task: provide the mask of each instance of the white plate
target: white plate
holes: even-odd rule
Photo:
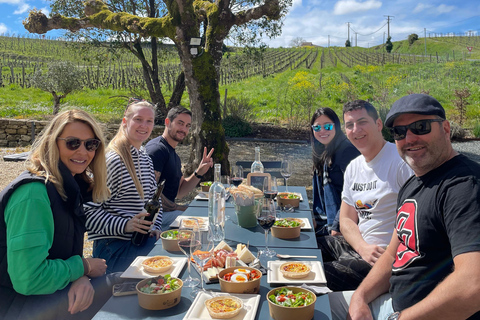
[[[194,218],[198,220],[201,229],[206,229],[207,227],[208,221],[208,217],[191,216],[187,216],[179,215],[181,216],[177,216],[170,226],[170,227],[174,228],[178,228],[180,226],[180,222],[182,219],[189,218]]]
[[[326,278],[324,272],[323,267],[320,261],[299,261],[299,262],[307,264],[311,266],[311,271],[307,277],[299,279],[295,279],[285,278],[278,268],[282,265],[288,261],[282,261],[278,260],[276,261],[268,261],[267,282],[271,284],[286,284],[321,283],[326,284]],[[287,262],[293,262],[292,260]]]
[[[310,229],[312,229],[312,227],[308,218],[304,218],[290,217],[285,217],[288,218],[292,218],[301,219],[304,223],[304,224],[301,228],[301,230]],[[279,218],[276,220],[285,219],[285,218],[281,217],[283,218]]]
[[[173,277],[178,277],[180,273],[185,265],[187,261],[187,257],[168,257],[174,261],[172,268],[164,272],[156,274],[152,273],[148,273],[143,270],[142,263],[146,258],[149,258],[149,256],[138,256],[120,277],[123,278],[128,278],[143,279],[153,277],[160,275],[165,276],[163,275],[169,274]]]
[[[209,196],[208,192],[199,192],[195,197],[194,199],[199,200],[208,200]]]
[[[241,299],[244,303],[244,307],[237,316],[229,319],[236,320],[254,320],[255,318],[260,300],[260,295],[256,294],[239,294],[217,293],[216,291],[215,296],[225,295],[226,296],[230,295]],[[212,319],[208,312],[207,308],[205,306],[205,301],[213,297],[203,292],[200,292],[196,297],[194,301],[183,319],[187,320]]]

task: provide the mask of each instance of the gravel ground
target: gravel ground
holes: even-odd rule
[[[254,146],[261,146],[261,160],[280,160],[284,154],[291,155],[295,161],[294,173],[289,180],[289,184],[294,185],[302,185],[307,187],[307,193],[311,202],[312,197],[311,174],[312,163],[311,154],[311,149],[310,144],[261,142],[231,141],[229,143],[230,149],[229,160],[232,165],[237,160],[254,161]],[[4,155],[27,151],[25,149],[13,148],[0,148],[0,191],[6,186],[25,169],[23,162],[6,162],[2,159]],[[480,164],[480,141],[469,141],[467,142],[457,142],[453,143],[454,149],[464,154]],[[178,153],[184,163],[188,160],[189,146],[177,146]],[[91,241],[85,240],[85,255],[91,254]],[[187,203],[191,201],[196,194],[195,190],[180,203]]]

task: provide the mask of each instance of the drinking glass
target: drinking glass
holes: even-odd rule
[[[284,178],[285,180],[286,192],[288,192],[288,180],[292,174],[293,172],[293,165],[292,161],[285,157],[282,161],[281,164],[281,174]]]
[[[204,289],[204,281],[203,277],[204,273],[204,266],[206,261],[213,256],[213,252],[214,244],[212,231],[209,225],[206,231],[200,230],[196,235],[195,241],[194,239],[195,244],[190,247],[191,255],[199,267],[201,279],[201,288],[199,289],[198,287],[192,290],[191,297],[194,298],[202,291],[208,293],[208,291]]]
[[[197,219],[189,218],[183,218],[180,222],[178,233],[178,242],[180,250],[187,256],[188,276],[183,282],[185,287],[196,287],[200,283],[200,279],[191,276],[191,246],[195,244],[192,240],[199,231],[199,224]]]
[[[243,179],[243,167],[239,165],[234,165],[236,166],[232,166],[231,171],[231,182],[233,185],[237,187],[242,183]]]
[[[262,207],[257,216],[257,220],[260,226],[264,229],[265,233],[265,250],[260,251],[260,255],[263,255],[269,257],[274,257],[276,254],[276,252],[268,248],[268,232],[271,228],[275,222],[276,218],[276,213],[275,204],[269,199],[263,199]]]
[[[277,195],[278,193],[277,181],[275,177],[273,177],[269,180],[270,179],[264,179],[263,189],[264,197],[273,201]]]

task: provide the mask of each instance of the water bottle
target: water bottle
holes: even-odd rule
[[[255,161],[252,163],[251,168],[251,173],[257,172],[258,173],[263,173],[264,171],[264,167],[260,160],[260,147],[256,146],[258,147],[255,147]]]
[[[156,221],[158,215],[160,211],[161,206],[161,202],[159,200],[161,194],[162,194],[165,182],[164,178],[158,185],[155,193],[152,199],[149,200],[145,203],[143,212],[147,212],[150,214],[144,217],[143,216],[144,220],[151,221]],[[131,240],[132,244],[136,246],[140,246],[144,245],[150,234],[150,232],[143,234],[139,232],[133,232]],[[153,224],[152,227],[153,229]]]
[[[215,164],[214,169],[214,181],[209,190],[208,207],[209,224],[211,228],[213,235],[213,241],[220,241],[224,240],[225,236],[224,232],[225,216],[225,189],[220,179],[221,177],[221,164]]]

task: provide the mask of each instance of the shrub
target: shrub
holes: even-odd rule
[[[476,123],[472,131],[473,134],[475,138],[480,138],[480,123]]]
[[[465,138],[466,134],[466,130],[464,129],[458,124],[454,122],[452,122],[450,123],[451,127],[451,135],[450,135],[452,140],[461,140]]]
[[[414,34],[410,34],[408,37],[408,42],[411,46],[417,39],[418,41],[419,37],[417,34],[413,33]]]
[[[253,116],[252,109],[253,111],[253,106],[254,105],[250,104],[249,100],[243,97],[239,98],[231,97],[233,98],[227,98],[227,115],[231,117],[238,118],[242,120],[247,121],[251,120]]]
[[[250,124],[246,121],[238,117],[234,116],[227,116],[223,121],[222,123],[225,130],[225,135],[229,137],[243,137],[248,135],[252,133],[252,128]]]
[[[390,128],[388,128],[384,125],[382,129],[382,134],[385,140],[393,143],[394,141]],[[386,117],[389,111],[389,108],[381,107],[379,109],[378,107],[378,112],[379,116],[382,121],[382,123],[385,123]]]
[[[390,35],[387,39],[386,43],[385,44],[385,48],[388,53],[392,53],[391,52],[393,48],[393,43],[391,41],[391,37]]]

